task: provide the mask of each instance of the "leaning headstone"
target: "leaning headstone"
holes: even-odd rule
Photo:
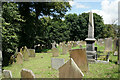
[[[59,78],[82,78],[84,75],[81,70],[77,65],[72,58],[71,59],[64,64],[64,65],[59,68]]]
[[[22,64],[23,62],[23,57],[22,53],[18,52],[17,56],[16,61],[18,64]]]
[[[72,58],[78,66],[83,72],[87,72],[88,70],[88,64],[87,60],[86,49],[73,49],[69,51],[70,55],[70,58]]]
[[[3,70],[3,77],[6,78],[12,78],[12,74],[10,70]]]
[[[54,57],[58,57],[59,55],[59,49],[57,48],[52,48],[52,56]]]
[[[58,69],[65,63],[64,60],[65,59],[57,58],[51,58],[51,66],[52,68],[57,70]]]
[[[29,58],[30,57],[35,57],[35,49],[28,49],[30,54]]]
[[[98,39],[97,44],[97,45],[102,46],[104,46],[104,40],[102,39]]]
[[[105,51],[112,51],[112,45],[113,41],[112,43],[112,38],[105,38]]]
[[[21,72],[21,78],[35,78],[35,76],[33,72],[31,71],[33,70],[22,69]]]

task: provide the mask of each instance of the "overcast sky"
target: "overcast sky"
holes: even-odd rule
[[[92,10],[92,12],[94,12],[102,16],[105,24],[113,24],[114,20],[115,21],[117,22],[118,18],[118,1],[120,1],[120,0],[72,0],[74,1],[69,1],[72,7],[70,11],[67,12],[67,14],[71,13],[75,13],[79,15],[80,14],[84,12],[88,12]]]

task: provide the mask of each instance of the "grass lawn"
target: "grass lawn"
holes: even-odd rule
[[[32,70],[35,75],[36,78],[59,78],[59,71],[51,68],[51,63],[52,53],[36,53],[36,57],[34,58],[29,58],[29,61],[24,61],[22,65],[20,64],[15,63],[6,67],[3,67],[3,69],[7,70],[11,70],[13,77],[14,78],[20,78],[20,72],[22,69],[23,68],[27,69]],[[89,63],[89,71],[86,73],[84,73],[84,77],[82,78],[118,78],[118,65],[114,63],[117,61],[117,56],[113,56],[113,53],[111,53],[110,56],[110,62],[108,64],[98,63]],[[69,58],[70,60],[69,55],[70,54],[65,54],[67,55],[58,55],[60,56],[55,58],[64,58],[66,62]],[[80,47],[78,46],[71,49],[76,49]],[[60,52],[62,51],[59,48]]]

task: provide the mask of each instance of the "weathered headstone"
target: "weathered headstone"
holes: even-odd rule
[[[77,42],[74,42],[73,45],[73,47],[76,47],[78,45]]]
[[[29,60],[30,53],[29,52],[26,46],[25,45],[23,52],[23,56],[25,61]]]
[[[59,55],[59,49],[57,48],[52,48],[52,56],[54,57],[58,57]]]
[[[77,65],[72,58],[71,59],[64,64],[64,65],[59,68],[59,78],[82,78],[84,75],[80,69]]]
[[[85,39],[87,44],[86,46],[86,50],[87,56],[89,62],[95,62],[96,60],[96,52],[94,46],[94,44],[96,40],[94,37],[94,24],[93,15],[92,11],[90,12],[89,13],[89,19],[88,32],[88,38]],[[91,58],[92,55],[92,60]]]
[[[24,69],[22,69],[21,72],[21,78],[35,78],[35,77],[34,73],[30,70]]]
[[[51,64],[52,68],[57,70],[58,69],[65,63],[64,60],[65,59],[57,58],[51,58]]]
[[[68,51],[72,49],[72,44],[69,43],[67,46],[67,49]]]
[[[116,63],[120,64],[120,36],[118,39],[118,62]],[[120,67],[119,70],[120,72]],[[119,1],[119,3],[120,3],[120,2]]]
[[[104,46],[104,40],[102,39],[98,39],[97,44],[97,45],[102,46]]]
[[[114,56],[117,56],[118,54],[118,52],[116,50],[114,53]]]
[[[63,43],[62,46],[62,54],[61,52],[62,55],[67,54],[67,47],[65,43]]]
[[[52,42],[52,48],[56,48],[55,44],[56,46],[56,44],[55,40],[53,44]]]
[[[107,52],[112,51],[112,45],[113,41],[112,43],[112,38],[105,38],[105,51],[109,51]]]
[[[35,49],[28,49],[30,54],[29,58],[30,57],[35,57]]]
[[[116,51],[117,46],[117,42],[118,38],[116,38],[118,37],[114,38],[113,45],[113,50]]]
[[[3,74],[4,78],[12,78],[12,74],[10,70],[3,70]]]
[[[18,64],[22,64],[23,62],[23,57],[22,53],[18,52],[17,56],[16,61]]]
[[[88,64],[87,60],[86,49],[73,49],[69,51],[70,57],[71,58],[73,59],[78,66],[83,72],[87,72],[88,70]]]
[[[78,46],[81,48],[79,49],[82,49],[82,45]]]

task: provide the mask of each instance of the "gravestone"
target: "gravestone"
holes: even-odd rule
[[[77,42],[74,42],[73,45],[73,47],[76,47],[78,45]]]
[[[104,40],[102,39],[98,39],[97,44],[97,45],[102,46],[104,46]]]
[[[58,57],[59,55],[59,49],[57,48],[52,48],[52,56],[54,57]]]
[[[110,52],[108,51],[112,51],[112,45],[113,41],[112,43],[112,38],[105,38],[105,51]]]
[[[72,45],[69,43],[67,46],[68,49],[66,50],[68,51],[72,49]]]
[[[3,70],[3,77],[6,78],[12,78],[12,74],[10,70]]]
[[[113,50],[116,51],[117,46],[117,42],[118,38],[116,38],[118,37],[114,38],[113,45]]]
[[[22,53],[18,52],[17,56],[16,61],[18,64],[22,64],[23,62],[23,57]]]
[[[87,60],[86,49],[71,49],[73,50],[69,50],[70,58],[72,58],[80,69],[84,72],[87,72],[88,70],[88,64]]]
[[[114,56],[117,56],[118,54],[118,52],[116,50],[114,53]]]
[[[23,52],[23,56],[25,61],[29,60],[30,53],[29,52],[26,46],[25,45]]]
[[[70,60],[65,63],[64,65],[59,68],[59,78],[82,78],[84,75],[80,69],[71,57]]]
[[[65,59],[57,58],[51,58],[51,64],[52,68],[57,70],[58,69],[65,63],[64,60]]]
[[[92,11],[90,12],[89,13],[89,18],[88,31],[88,38],[85,39],[87,44],[86,46],[86,50],[87,56],[89,62],[95,62],[96,60],[96,52],[94,46],[94,44],[96,40],[94,37],[94,24],[93,15]]]
[[[55,44],[56,46],[56,44],[55,40],[53,44],[52,42],[52,48],[56,48]]]
[[[67,47],[65,43],[63,43],[62,46],[62,54],[61,52],[62,55],[67,54]]]
[[[30,54],[29,58],[30,57],[35,57],[35,49],[28,49]]]
[[[82,45],[78,46],[81,48],[79,49],[82,49]]]
[[[118,62],[116,63],[120,64],[120,36],[118,39]],[[120,67],[119,70],[120,72]]]
[[[35,77],[34,73],[30,70],[24,69],[22,69],[21,72],[21,78],[35,78]]]

